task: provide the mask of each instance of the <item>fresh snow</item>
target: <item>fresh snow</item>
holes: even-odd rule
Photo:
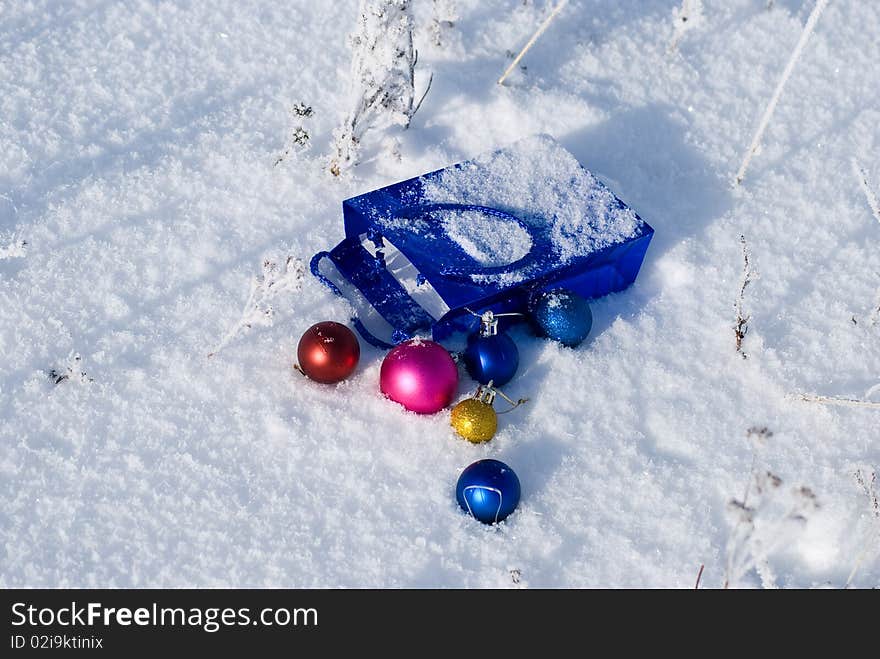
[[[431,3],[415,1],[418,98],[431,71],[433,86],[408,130],[390,126],[364,133],[359,164],[335,178],[327,172],[334,132],[349,107],[351,55],[345,36],[356,28],[357,4],[249,0],[181,3],[30,0],[0,4],[0,420],[0,586],[514,587],[637,586],[692,588],[703,564],[702,587],[740,586],[829,587],[880,585],[880,519],[854,473],[880,470],[880,409],[801,400],[800,395],[877,401],[880,378],[880,227],[867,200],[880,184],[880,4],[831,1],[800,56],[741,187],[730,184],[814,3],[804,0],[704,0],[699,23],[682,32],[679,1],[571,0],[501,87],[495,82],[555,3],[541,1],[457,0],[455,24],[432,22]],[[514,329],[522,369],[504,393],[531,401],[503,418],[496,439],[477,447],[454,437],[446,413],[416,417],[383,398],[377,389],[382,352],[362,342],[361,363],[353,378],[333,388],[309,382],[292,369],[298,338],[315,321],[349,319],[349,305],[311,277],[258,298],[273,309],[270,322],[245,324],[211,359],[207,356],[238,323],[262,272],[333,246],[342,236],[341,199],[452,164],[541,132],[550,134],[657,230],[635,286],[595,302],[592,338],[575,351]],[[486,456],[513,466],[524,488],[520,507],[503,525],[488,528],[460,513],[453,495],[462,468]],[[735,350],[736,299],[743,282],[742,235],[754,268],[742,305],[749,322],[742,355]],[[743,498],[748,483],[754,533],[730,500]],[[310,135],[307,147],[291,148],[291,134],[300,128]],[[314,108],[311,117],[290,114],[300,101]],[[461,397],[475,386],[463,376]]]
[[[533,245],[531,237],[527,230],[514,220],[488,215],[480,211],[466,210],[464,211],[441,212],[443,232],[452,240],[476,263],[484,266],[497,267],[513,263],[527,255],[531,250]]]
[[[423,177],[425,201],[431,203],[459,203],[479,205],[515,213],[528,222],[538,223],[547,229],[554,248],[562,262],[631,238],[643,224],[631,209],[619,205],[613,194],[588,171],[582,168],[572,155],[546,136],[536,135],[518,141],[507,149],[489,152],[436,175]],[[509,233],[508,228],[495,231]]]

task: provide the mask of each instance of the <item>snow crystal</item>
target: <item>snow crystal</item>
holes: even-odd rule
[[[558,294],[550,294],[547,298],[547,306],[550,308],[558,308],[563,306],[563,302],[561,298]]]

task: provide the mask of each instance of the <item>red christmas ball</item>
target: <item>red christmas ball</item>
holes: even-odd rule
[[[326,321],[315,324],[306,331],[300,340],[297,351],[298,365],[300,370],[311,379],[321,383],[336,383],[348,377],[356,368],[360,355],[359,343],[354,333],[346,326],[333,321]]]

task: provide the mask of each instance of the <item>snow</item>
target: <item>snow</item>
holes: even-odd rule
[[[478,211],[465,210],[456,212],[441,212],[443,229],[448,237],[460,246],[462,250],[476,262],[482,265],[496,267],[513,263],[527,255],[533,247],[531,236],[525,228],[513,220],[490,216]]]
[[[561,262],[621,242],[633,236],[642,223],[631,209],[619,207],[613,194],[588,171],[582,168],[574,157],[553,140],[543,135],[535,135],[518,141],[507,149],[483,154],[459,167],[446,169],[438,176],[424,177],[423,189],[426,201],[436,203],[462,203],[479,205],[515,213],[530,223],[549,226],[549,235]]]
[[[742,498],[753,470],[778,475],[785,493],[807,485],[821,506],[733,585],[807,587],[880,585],[880,522],[853,474],[880,469],[879,412],[872,408],[803,402],[797,393],[863,399],[880,380],[880,231],[862,185],[880,186],[879,6],[872,2],[830,2],[793,72],[741,187],[730,183],[813,3],[703,0],[700,23],[681,33],[674,24],[676,1],[571,0],[504,85],[494,83],[554,3],[458,0],[456,20],[436,47],[426,6],[415,2],[420,81],[433,71],[433,85],[411,126],[365,133],[361,164],[337,179],[326,172],[333,132],[346,108],[350,55],[345,34],[355,27],[356,3],[267,2],[163,3],[34,0],[4,5],[0,31],[0,248],[0,461],[0,586],[385,586],[515,587],[626,586],[693,587],[701,563],[703,587],[722,587],[731,538],[743,538],[727,502]],[[342,239],[341,200],[542,133],[550,134],[657,230],[635,286],[593,303],[594,333],[575,351],[514,328],[522,369],[504,393],[531,401],[503,418],[495,440],[476,446],[455,438],[446,413],[424,417],[405,412],[377,391],[382,352],[362,342],[361,363],[352,379],[331,388],[306,381],[292,369],[298,337],[316,321],[348,319],[350,306],[310,276],[272,298],[273,322],[242,331],[212,358],[206,357],[236,322],[265,260],[305,259]],[[521,507],[497,529],[478,524],[458,510],[453,487],[462,468],[486,456],[513,466],[523,486]],[[743,358],[734,348],[735,303],[742,275],[741,235],[746,237],[756,274],[742,302],[749,319]],[[290,107],[301,101],[313,107],[308,148],[273,166],[290,138]],[[779,525],[784,497],[758,509],[760,534]],[[766,425],[774,434],[758,446],[746,431]],[[476,385],[463,376],[461,397]],[[50,370],[72,375],[56,384]]]

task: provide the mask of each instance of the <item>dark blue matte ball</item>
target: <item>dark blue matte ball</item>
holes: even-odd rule
[[[570,347],[575,347],[584,341],[589,334],[592,327],[592,314],[588,302],[582,297],[570,291],[560,289],[541,294],[534,307],[533,316],[541,334]]]
[[[521,491],[519,479],[511,468],[502,462],[492,459],[482,459],[468,466],[459,477],[456,489],[456,497],[460,506],[483,523],[492,524],[502,521],[514,511],[518,504]]]
[[[519,354],[515,342],[505,334],[485,337],[478,334],[470,335],[463,357],[466,368],[471,377],[478,382],[485,385],[492,381],[497,386],[502,386],[511,380],[517,371],[519,362]]]

